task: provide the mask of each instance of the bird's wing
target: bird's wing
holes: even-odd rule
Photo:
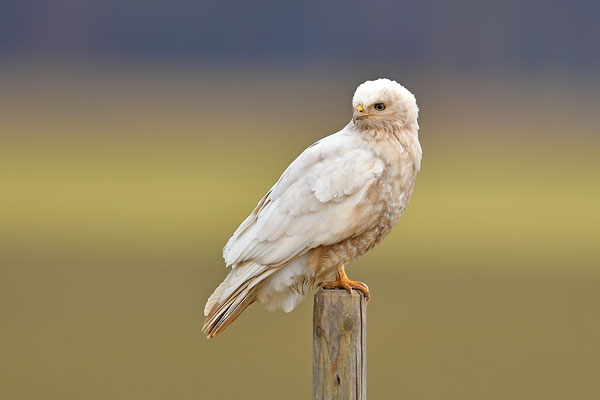
[[[227,265],[235,266],[250,260],[261,265],[279,265],[312,248],[332,244],[361,233],[373,225],[379,215],[377,208],[382,206],[377,204],[370,206],[359,205],[383,171],[384,163],[356,137],[343,130],[325,138],[308,148],[288,167],[279,180],[259,203],[254,211],[240,226],[228,242],[223,253]]]

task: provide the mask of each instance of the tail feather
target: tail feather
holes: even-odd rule
[[[208,316],[218,304],[220,298],[225,288],[226,282],[226,280],[219,285],[208,299],[204,309],[204,316]]]
[[[219,334],[238,318],[241,313],[255,301],[255,295],[250,293],[250,290],[246,290],[237,296],[228,298],[216,311],[207,317],[202,329],[207,338],[213,338]]]
[[[207,301],[204,312],[206,319],[202,328],[203,333],[209,338],[213,338],[222,332],[226,328],[248,307],[256,301],[256,294],[263,281],[279,269],[252,263],[252,265],[247,264],[243,266],[236,267],[228,276],[217,288]],[[248,268],[254,272],[246,271],[243,274],[245,280],[235,279],[240,277],[240,272],[234,270],[240,267]]]

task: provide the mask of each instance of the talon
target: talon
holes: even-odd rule
[[[344,267],[340,267],[342,268],[338,268],[338,275],[336,281],[326,282],[320,286],[325,289],[333,289],[338,288],[347,290],[353,296],[353,289],[360,291],[365,296],[365,300],[368,302],[370,298],[370,294],[368,286],[364,283],[359,281],[353,281],[348,278],[344,271]]]

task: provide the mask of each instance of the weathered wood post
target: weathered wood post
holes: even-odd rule
[[[366,300],[360,292],[354,291],[352,296],[346,290],[338,289],[319,289],[314,298],[313,323],[313,400],[366,400]]]

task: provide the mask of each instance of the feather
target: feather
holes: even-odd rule
[[[356,194],[374,182],[373,178],[380,176],[384,163],[370,150],[364,146],[362,138],[350,134],[350,127],[343,130],[320,141],[306,150],[291,164],[253,213],[243,224],[244,229],[238,229],[228,242],[224,250],[224,257],[227,265],[233,266],[246,261],[252,260],[264,265],[278,265],[286,262],[306,249],[307,244],[315,247],[349,237],[347,222],[351,219],[356,223],[358,219],[363,218],[365,223],[370,220],[370,215],[358,215],[349,211],[357,202]]]
[[[257,291],[264,280],[278,270],[277,268],[271,268],[253,263],[248,263],[245,268],[239,268],[243,271],[241,275],[237,272],[238,268],[232,270],[225,280],[215,291],[210,297],[205,308],[205,313],[206,319],[202,329],[203,333],[209,338],[213,338],[220,333],[228,326],[249,306],[255,301]]]

